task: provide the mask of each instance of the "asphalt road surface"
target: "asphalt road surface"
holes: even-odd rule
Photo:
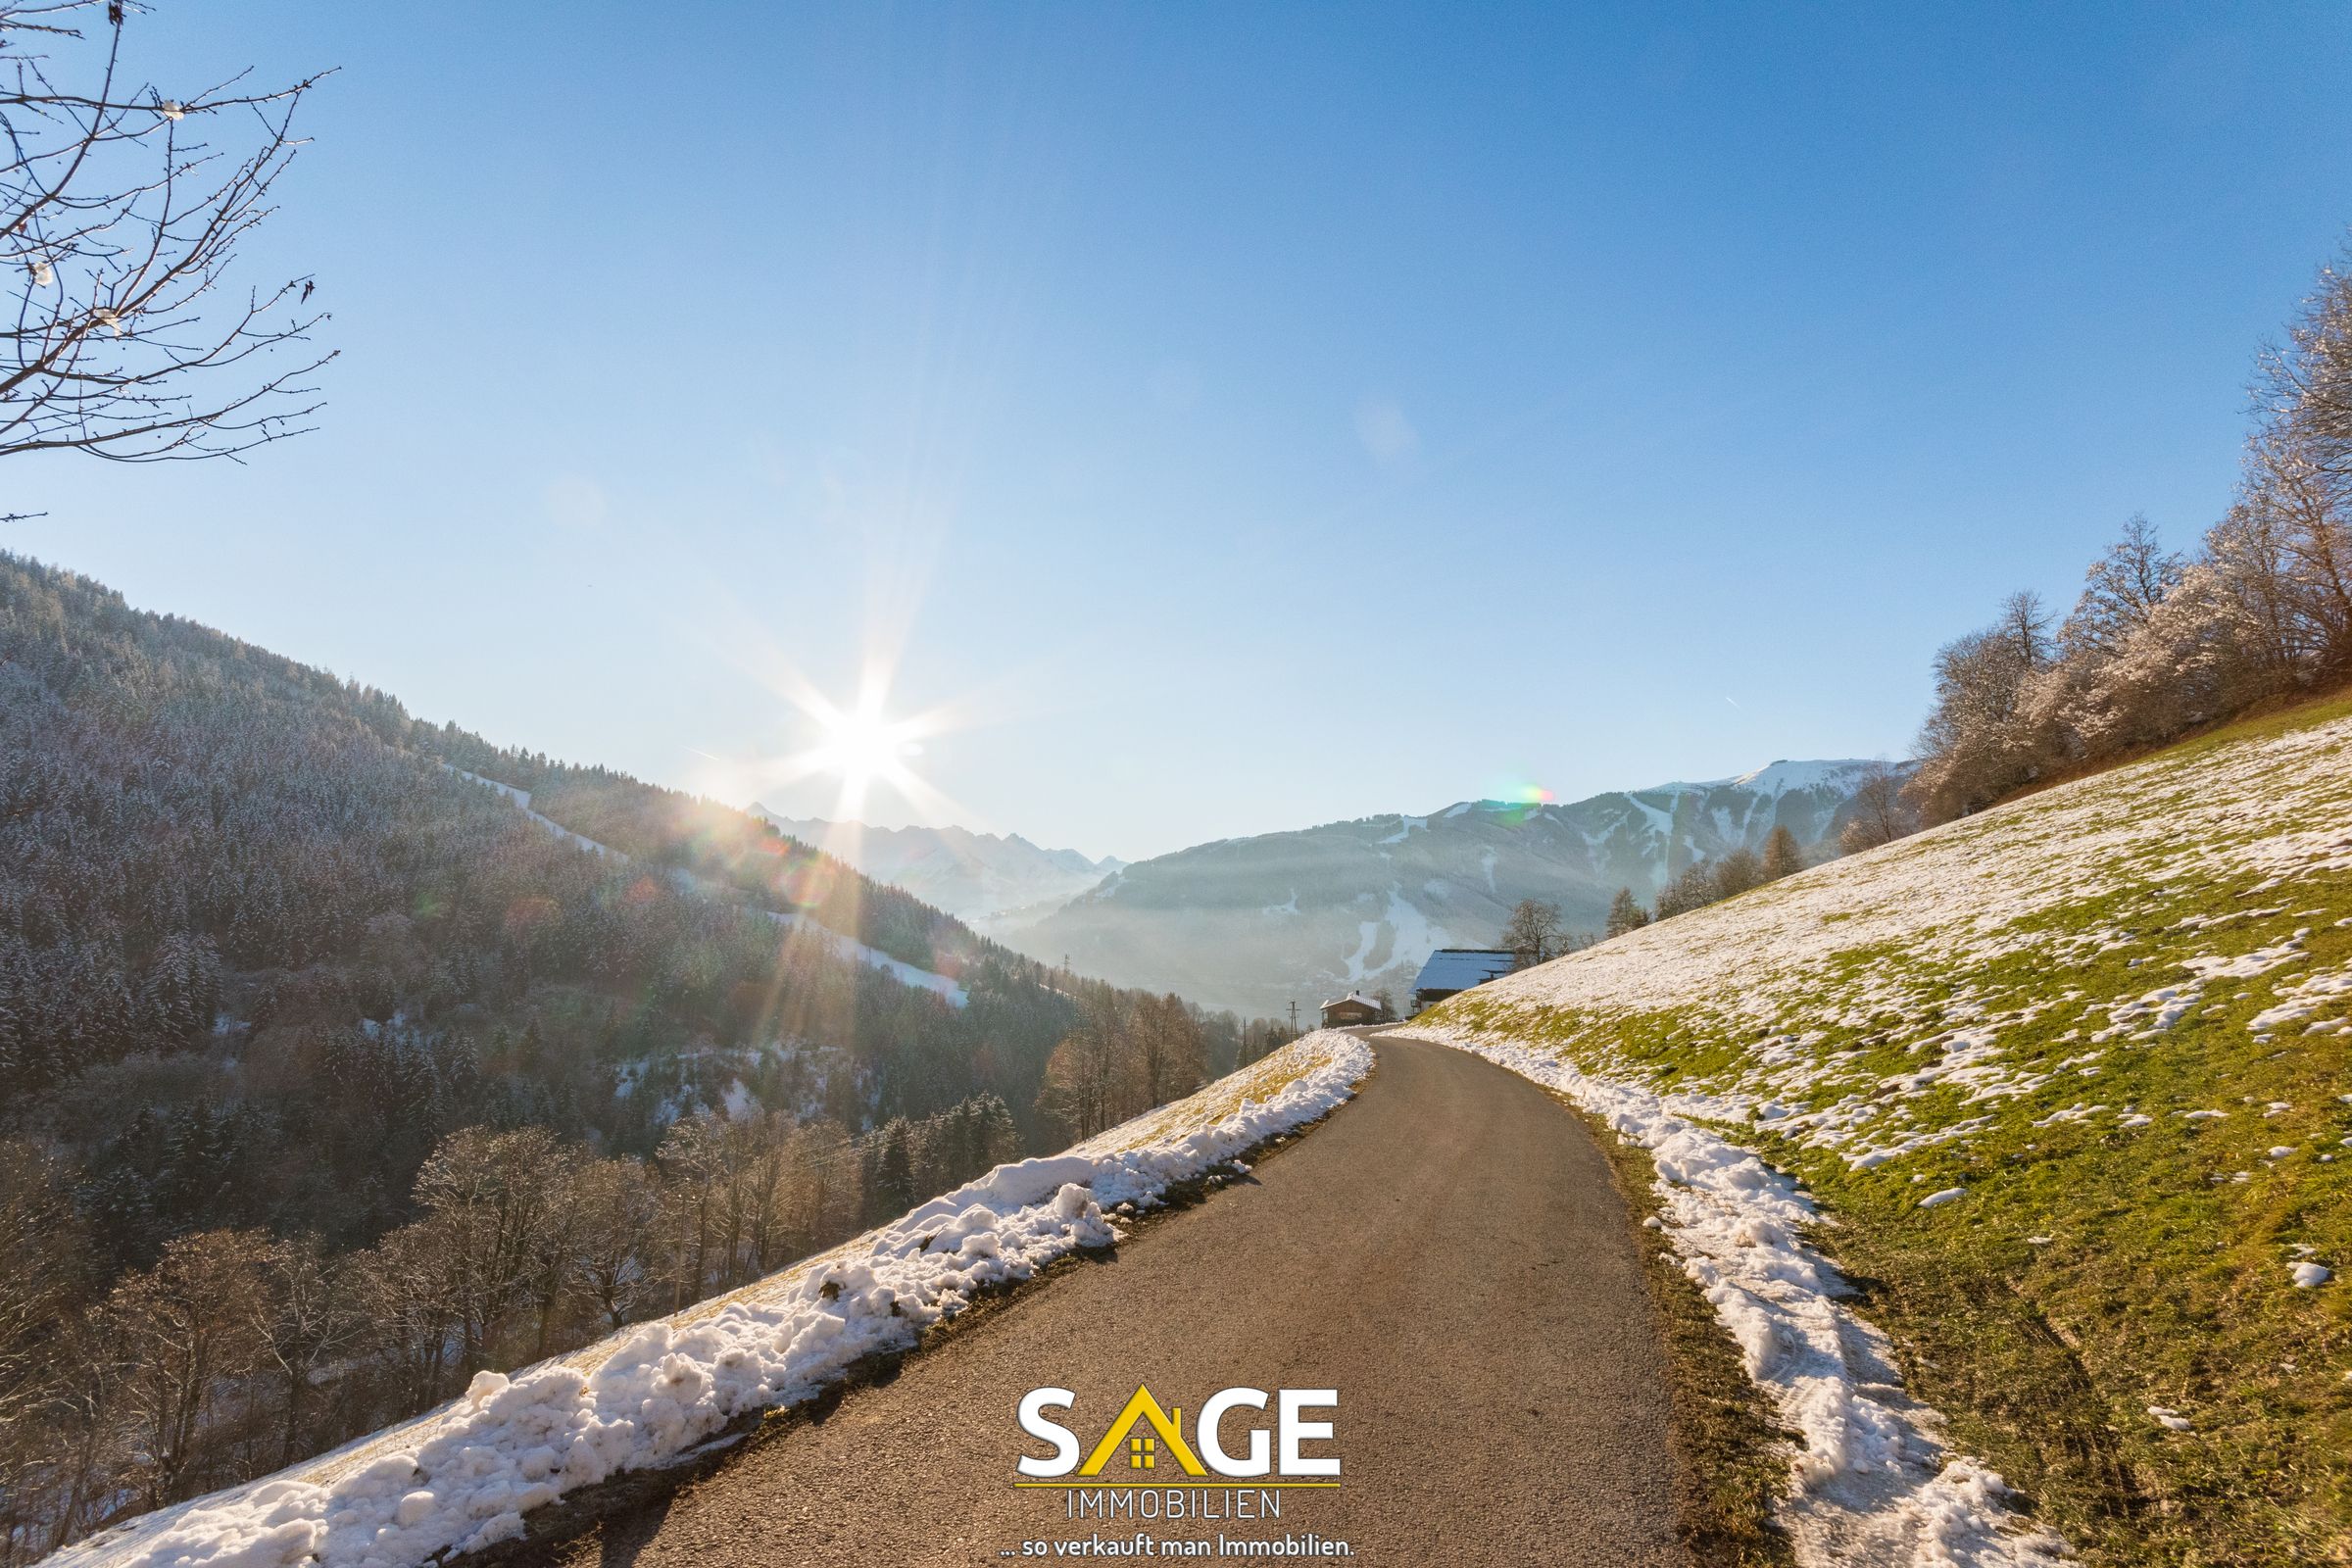
[[[1318,1538],[1347,1542],[1355,1562],[1382,1565],[1545,1564],[1573,1568],[1688,1563],[1676,1538],[1664,1362],[1632,1228],[1604,1158],[1583,1124],[1529,1083],[1463,1052],[1383,1036],[1377,1073],[1326,1124],[1263,1161],[1253,1179],[1142,1229],[1106,1262],[1066,1270],[907,1361],[893,1382],[851,1393],[826,1419],[757,1442],[718,1471],[541,1556],[576,1568],[796,1564],[979,1564],[1021,1559],[1024,1542]],[[1280,1519],[1070,1521],[1063,1491],[1014,1488],[1016,1457],[1048,1450],[1017,1428],[1016,1403],[1033,1387],[1059,1385],[1079,1396],[1057,1418],[1090,1447],[1141,1383],[1191,1421],[1201,1400],[1224,1387],[1337,1389],[1334,1439],[1305,1446],[1343,1459],[1338,1489],[1282,1491]],[[1228,1449],[1241,1450],[1245,1426],[1272,1420],[1242,1409],[1224,1422]],[[1213,1508],[1229,1494],[1196,1490],[1187,1498]],[[1142,1479],[1116,1458],[1102,1479]]]

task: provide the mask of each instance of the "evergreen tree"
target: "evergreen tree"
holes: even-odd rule
[[[1620,936],[1649,923],[1650,915],[1636,899],[1630,887],[1621,887],[1613,897],[1606,915],[1605,936],[1611,938]]]
[[[908,1125],[901,1118],[888,1123],[880,1135],[875,1166],[874,1186],[867,1196],[867,1212],[873,1223],[884,1223],[913,1207],[918,1199],[914,1186]]]

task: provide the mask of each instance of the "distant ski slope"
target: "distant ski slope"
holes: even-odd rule
[[[1779,761],[1737,777],[1600,795],[1570,804],[1466,801],[1425,815],[1390,815],[1200,845],[1131,865],[1040,920],[1004,928],[1001,940],[1050,963],[1068,958],[1080,971],[1262,1015],[1358,988],[1405,992],[1430,952],[1444,946],[1491,946],[1520,900],[1556,903],[1570,930],[1598,933],[1614,891],[1629,886],[1644,901],[1682,868],[1740,848],[1758,850],[1774,827],[1787,826],[1802,846],[1834,839],[1868,761]]]

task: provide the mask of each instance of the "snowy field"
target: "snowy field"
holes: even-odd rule
[[[624,1471],[659,1468],[731,1436],[742,1418],[809,1399],[865,1356],[913,1348],[925,1329],[953,1316],[984,1290],[1027,1279],[1055,1258],[1116,1241],[1119,1206],[1153,1207],[1171,1186],[1212,1172],[1254,1145],[1317,1119],[1348,1099],[1374,1062],[1371,1049],[1349,1035],[1316,1032],[1226,1078],[1058,1155],[1010,1163],[878,1229],[767,1279],[512,1376],[484,1371],[453,1404],[271,1477],[141,1517],[55,1553],[58,1568],[404,1568],[522,1535],[529,1511]]]
[[[1867,1226],[1882,1258],[1967,1257],[2000,1289],[2030,1293],[2079,1353],[2131,1460],[2184,1491],[2264,1488],[2224,1468],[2304,1431],[2352,1379],[2328,1300],[2350,1212],[2338,1152],[2352,1152],[2352,1096],[2340,1096],[2352,980],[2352,717],[2339,716],[2187,749],[2045,793],[1644,929],[1467,994],[1413,1026],[1559,1090],[1653,1155],[1668,1244],[1742,1349],[1749,1371],[1802,1441],[1782,1513],[1806,1563],[2042,1564],[2067,1554],[2048,1525],[2027,1518],[1990,1468],[1949,1450],[1937,1416],[1906,1396],[1887,1339],[1840,1301],[1849,1292],[1819,1250]],[[2289,1477],[2270,1524],[2284,1560],[2324,1560],[2352,1540],[2343,1516],[2300,1504]],[[2182,1321],[2217,1322],[2211,1343],[2189,1345]],[[2242,1376],[2241,1364],[2270,1365],[2276,1389]]]

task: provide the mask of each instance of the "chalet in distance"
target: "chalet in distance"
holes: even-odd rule
[[[1415,980],[1414,999],[1416,1012],[1513,970],[1519,965],[1515,954],[1506,950],[1442,949],[1434,951]]]
[[[1338,1028],[1394,1021],[1391,1011],[1377,1001],[1352,991],[1342,998],[1324,1002],[1320,1007],[1322,1023],[1325,1028]]]

